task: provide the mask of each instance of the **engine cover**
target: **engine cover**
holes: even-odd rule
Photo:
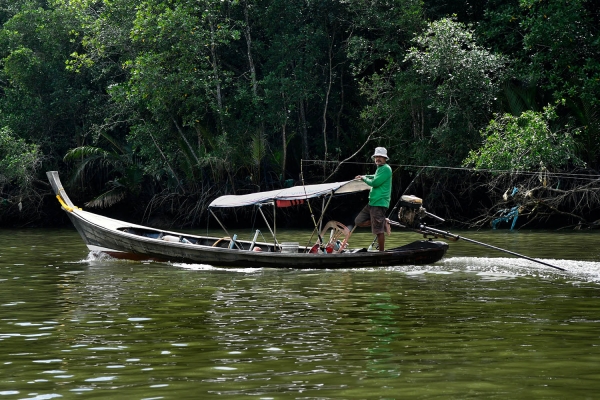
[[[422,206],[422,199],[415,196],[409,195],[402,195],[400,201],[400,206],[398,214],[398,218],[400,223],[404,225],[413,228],[417,228],[420,224],[421,218],[425,210]]]

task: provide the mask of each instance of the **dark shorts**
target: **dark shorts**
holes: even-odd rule
[[[375,235],[386,232],[386,215],[387,207],[382,207],[366,205],[361,211],[355,219],[355,226],[371,226],[372,233]]]

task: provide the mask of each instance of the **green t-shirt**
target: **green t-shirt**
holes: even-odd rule
[[[365,175],[362,180],[371,187],[369,195],[369,206],[389,207],[391,199],[392,179],[392,168],[387,164],[378,166],[375,175]]]

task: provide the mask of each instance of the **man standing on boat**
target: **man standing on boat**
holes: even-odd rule
[[[385,247],[385,234],[390,232],[389,224],[386,219],[386,212],[390,205],[392,184],[392,169],[387,163],[388,158],[386,148],[382,147],[377,147],[372,157],[377,167],[375,175],[359,175],[354,179],[360,179],[371,187],[369,195],[369,202],[361,211],[355,219],[355,227],[366,227],[371,226],[372,233],[377,236],[379,251],[384,251]]]

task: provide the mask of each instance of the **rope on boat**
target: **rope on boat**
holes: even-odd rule
[[[61,196],[57,194],[56,197],[61,205],[63,209],[64,209],[69,212],[73,212],[74,209],[82,210],[82,209],[78,207],[74,207],[74,208],[67,205],[64,201]]]

